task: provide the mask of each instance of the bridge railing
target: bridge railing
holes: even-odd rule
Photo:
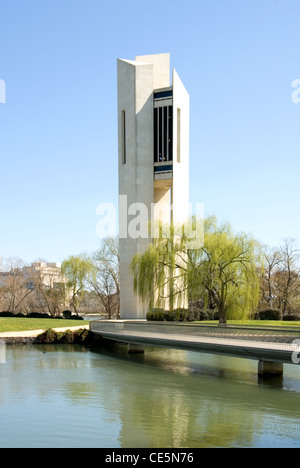
[[[296,340],[300,340],[300,327],[292,326],[278,326],[274,327],[264,326],[238,325],[232,325],[220,326],[217,324],[205,324],[177,322],[157,322],[135,321],[127,321],[118,320],[114,321],[93,321],[90,325],[90,329],[95,332],[112,333],[116,332],[119,335],[137,334],[140,335],[157,334],[170,335],[179,335],[193,337],[206,337],[235,340],[241,340],[254,341],[264,343],[292,343]]]

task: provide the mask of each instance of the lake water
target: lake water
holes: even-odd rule
[[[145,355],[127,355],[122,347],[111,350],[97,349],[64,345],[54,346],[14,346],[6,348],[6,364],[0,364],[0,447],[81,447],[129,448],[262,447],[300,447],[300,370],[298,366],[285,365],[283,378],[261,381],[257,378],[257,362],[232,358],[158,348],[146,348]]]

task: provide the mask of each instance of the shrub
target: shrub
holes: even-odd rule
[[[219,320],[219,316],[217,311],[213,309],[204,309],[194,308],[189,311],[188,316],[188,321],[208,321]]]
[[[2,317],[12,317],[16,316],[11,312],[5,311],[3,312],[1,312],[0,315]]]
[[[0,317],[26,317],[28,316],[22,313],[15,313],[7,311],[2,311],[4,312],[0,312]]]
[[[178,321],[178,319],[176,317],[176,311],[175,311],[169,310],[171,311],[166,311],[165,314],[165,320],[168,321]]]
[[[77,314],[71,314],[73,313],[69,310],[65,310],[64,312],[63,310],[63,317],[64,319],[79,320],[83,320],[85,319],[81,316],[75,315]]]
[[[82,316],[74,315],[75,314],[71,315],[70,319],[75,320],[84,320]]]
[[[174,312],[176,313],[176,318],[178,318],[178,321],[188,321],[189,317],[189,310],[187,309],[178,309]]]
[[[53,344],[58,342],[59,340],[59,334],[52,329],[47,329],[46,331],[41,334],[37,337],[35,342],[38,344]]]
[[[300,321],[300,314],[287,314],[289,315],[285,315],[283,319],[285,321]]]
[[[150,311],[152,312],[148,312],[147,316],[147,320],[150,321],[164,321],[165,319],[165,314],[164,309],[154,308]]]
[[[64,344],[73,344],[75,340],[74,335],[74,333],[70,330],[66,330],[66,331],[61,333],[59,339],[59,343]]]
[[[58,333],[52,329],[48,329],[38,336],[35,341],[36,344],[88,344],[93,342],[91,333],[86,329],[82,329],[74,331],[68,330],[67,331]]]
[[[88,344],[92,342],[92,337],[90,332],[86,329],[81,329],[73,332],[74,338],[74,343],[79,344]]]
[[[167,311],[165,313],[165,320],[168,321],[177,321],[175,322],[183,321],[187,321],[189,316],[189,311],[185,309],[179,309],[181,308],[173,310]]]
[[[282,320],[282,314],[280,310],[278,309],[265,309],[267,310],[262,310],[258,312],[257,317],[260,320]]]
[[[191,308],[193,309],[189,310],[188,321],[199,321],[200,319],[200,310],[195,308]]]
[[[71,319],[72,313],[72,312],[68,310],[64,310],[66,311],[63,311],[63,315],[64,319]]]
[[[202,321],[207,321],[214,320],[214,315],[215,311],[213,310],[208,309],[204,309],[199,311],[199,320]]]
[[[27,315],[28,318],[48,318],[52,317],[47,313],[33,312],[32,312]]]
[[[178,309],[167,311],[162,310],[164,309],[153,309],[152,311],[147,314],[147,320],[150,321],[188,321],[189,319],[189,311],[186,309]]]
[[[185,309],[179,309],[181,308],[173,310],[165,311],[162,309],[154,309],[147,314],[147,321],[170,321],[175,322],[190,321],[188,322],[195,321],[204,321],[219,320],[218,312],[214,310],[210,309],[195,309],[191,310]]]

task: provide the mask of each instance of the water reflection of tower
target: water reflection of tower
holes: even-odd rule
[[[168,223],[182,224],[188,219],[189,213],[189,96],[175,70],[172,75],[172,85],[170,81],[170,54],[138,56],[135,61],[127,60],[118,60],[118,117],[119,139],[119,195],[126,195],[128,206],[140,203],[146,206],[150,217],[151,205],[155,203],[155,208],[152,214],[152,220]],[[134,294],[130,266],[133,256],[144,251],[150,241],[148,238],[120,237],[120,296],[121,318],[144,318],[146,310]],[[122,208],[119,212],[119,225],[128,225],[133,214]]]

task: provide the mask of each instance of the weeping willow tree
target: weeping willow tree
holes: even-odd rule
[[[244,234],[234,234],[229,224],[218,225],[216,218],[210,218],[206,220],[204,243],[201,249],[190,251],[189,260],[189,285],[192,298],[203,297],[206,301],[211,298],[219,313],[220,322],[225,323],[227,319],[246,319],[257,307],[259,299],[259,286],[258,271],[259,263],[257,243],[254,239]]]
[[[73,308],[77,316],[79,313],[79,308],[84,298],[85,291],[87,290],[89,282],[89,277],[92,276],[94,277],[96,273],[95,267],[90,259],[85,255],[78,256],[71,256],[66,259],[62,264],[61,270],[63,275],[67,280],[67,284],[71,298],[70,299],[70,304]]]
[[[132,268],[135,292],[143,302],[148,304],[149,310],[153,307],[164,307],[167,302],[170,309],[180,302],[181,297],[188,293],[190,299],[195,300],[202,298],[205,303],[213,302],[218,311],[221,324],[230,319],[246,319],[257,307],[259,299],[259,283],[257,271],[259,266],[257,254],[257,242],[245,234],[234,234],[229,224],[219,224],[214,216],[204,220],[204,240],[202,245],[192,249],[189,248],[190,240],[182,226],[182,236],[177,236],[178,232],[171,228],[169,237],[160,236],[153,241],[145,252],[134,257],[132,263]]]
[[[132,269],[134,281],[134,290],[141,300],[148,305],[149,310],[154,307],[172,309],[181,305],[188,292],[188,276],[189,263],[187,255],[187,238],[184,234],[178,237],[178,231],[172,226],[160,226],[160,235],[156,237],[143,254],[137,254],[132,261]]]

